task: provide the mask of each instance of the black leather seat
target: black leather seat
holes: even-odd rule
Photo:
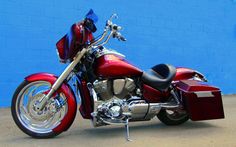
[[[176,68],[170,65],[166,64],[160,64],[153,67],[147,72],[143,72],[142,79],[142,80],[145,84],[149,85],[154,88],[162,91],[167,89],[170,85],[172,81],[175,76],[176,72]]]

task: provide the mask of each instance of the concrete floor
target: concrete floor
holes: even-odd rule
[[[130,126],[130,133],[132,142],[127,142],[124,137],[125,134],[123,126],[108,126],[97,128],[93,128],[89,120],[83,120],[79,114],[79,112],[71,128],[66,132],[52,139],[34,139],[26,135],[17,128],[12,119],[9,108],[0,109],[0,147],[10,146],[29,147],[48,147],[77,146],[82,147],[84,146],[89,147],[120,146],[137,146],[135,147],[143,146],[148,147],[157,146],[161,147],[165,146],[180,147],[186,146],[197,147],[202,146],[211,147],[236,147],[236,96],[224,96],[223,99],[225,114],[225,119],[196,122],[191,121],[179,126],[166,126],[163,124],[156,118],[150,121],[144,122],[133,122]]]

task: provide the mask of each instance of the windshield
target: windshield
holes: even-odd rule
[[[93,23],[96,23],[98,21],[98,17],[91,8],[87,14],[86,14],[85,18],[89,19],[93,21]]]

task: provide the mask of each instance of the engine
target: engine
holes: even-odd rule
[[[93,116],[93,125],[97,127],[98,126],[115,123],[124,123],[124,121],[128,118],[134,121],[137,120],[151,119],[153,117],[159,112],[161,108],[159,104],[150,104],[148,103],[144,100],[139,97],[134,96],[134,94],[136,87],[134,80],[130,78],[123,78],[125,79],[103,80],[99,80],[101,81],[96,80],[93,84],[93,88],[90,88],[90,92],[91,92],[94,98],[94,111],[91,115]]]
[[[95,90],[99,98],[99,99],[104,101],[113,98],[125,99],[130,97],[131,93],[135,90],[136,86],[133,79],[129,78],[125,78],[123,79],[107,80],[103,80],[99,81],[97,80],[93,83],[94,87]]]

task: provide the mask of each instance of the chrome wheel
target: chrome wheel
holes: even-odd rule
[[[68,106],[65,95],[63,93],[55,94],[46,105],[44,109],[41,111],[36,111],[36,107],[38,104],[48,91],[52,85],[48,82],[44,81],[36,81],[27,84],[20,90],[16,98],[15,105],[15,110],[16,116],[20,123],[26,129],[32,132],[42,134],[49,133],[60,124],[61,121],[65,116],[67,112],[68,108]]]

